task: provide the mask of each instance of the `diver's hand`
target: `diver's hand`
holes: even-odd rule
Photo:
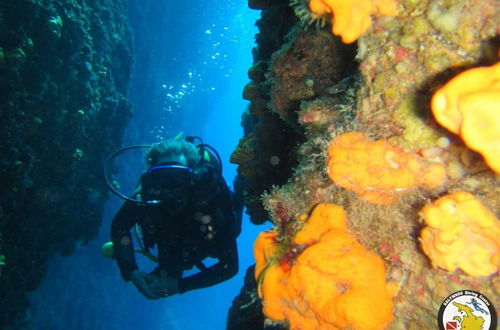
[[[153,294],[149,287],[150,283],[150,277],[151,276],[146,273],[139,270],[134,270],[131,274],[131,279],[136,288],[148,299],[157,299],[160,298]]]
[[[150,291],[157,299],[159,298],[171,296],[178,293],[178,280],[165,274],[157,273],[159,272],[155,272],[151,274],[150,273],[149,278],[150,282],[148,286]]]

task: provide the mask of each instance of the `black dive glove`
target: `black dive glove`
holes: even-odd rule
[[[155,271],[150,274],[148,274],[139,270],[134,270],[131,275],[131,279],[134,284],[139,291],[148,299],[158,299],[163,297],[167,297],[178,293],[178,280],[174,278],[169,276],[161,271]]]
[[[139,270],[134,270],[131,274],[131,279],[136,288],[148,299],[158,299],[151,291],[149,288],[149,274],[146,273]]]
[[[175,294],[179,293],[178,286],[178,279],[168,276],[165,272],[161,271],[155,271],[148,275],[150,282],[148,286],[149,291],[156,297],[158,298],[171,296]]]

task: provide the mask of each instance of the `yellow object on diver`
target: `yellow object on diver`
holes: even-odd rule
[[[108,258],[113,258],[114,256],[114,247],[112,242],[110,241],[107,242],[102,245],[102,246],[100,251],[102,256]]]
[[[140,250],[134,250],[134,253],[140,253],[151,261],[156,263],[158,262],[158,258],[149,251],[149,249],[144,246],[140,237],[139,230],[140,230],[138,225],[136,224],[134,227],[134,233],[137,241],[139,242]],[[100,251],[102,256],[108,258],[114,258],[115,252],[112,240],[107,242],[102,245],[102,246]]]

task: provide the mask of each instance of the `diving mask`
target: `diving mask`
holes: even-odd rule
[[[160,200],[163,202],[174,202],[179,198],[184,199],[189,186],[191,185],[193,174],[193,170],[179,163],[162,163],[154,166],[148,169],[144,174],[141,180],[143,198],[147,200]]]

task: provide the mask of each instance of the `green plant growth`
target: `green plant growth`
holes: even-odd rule
[[[4,255],[0,255],[0,276],[2,272],[1,273],[2,267],[6,265],[5,258],[5,256]]]

